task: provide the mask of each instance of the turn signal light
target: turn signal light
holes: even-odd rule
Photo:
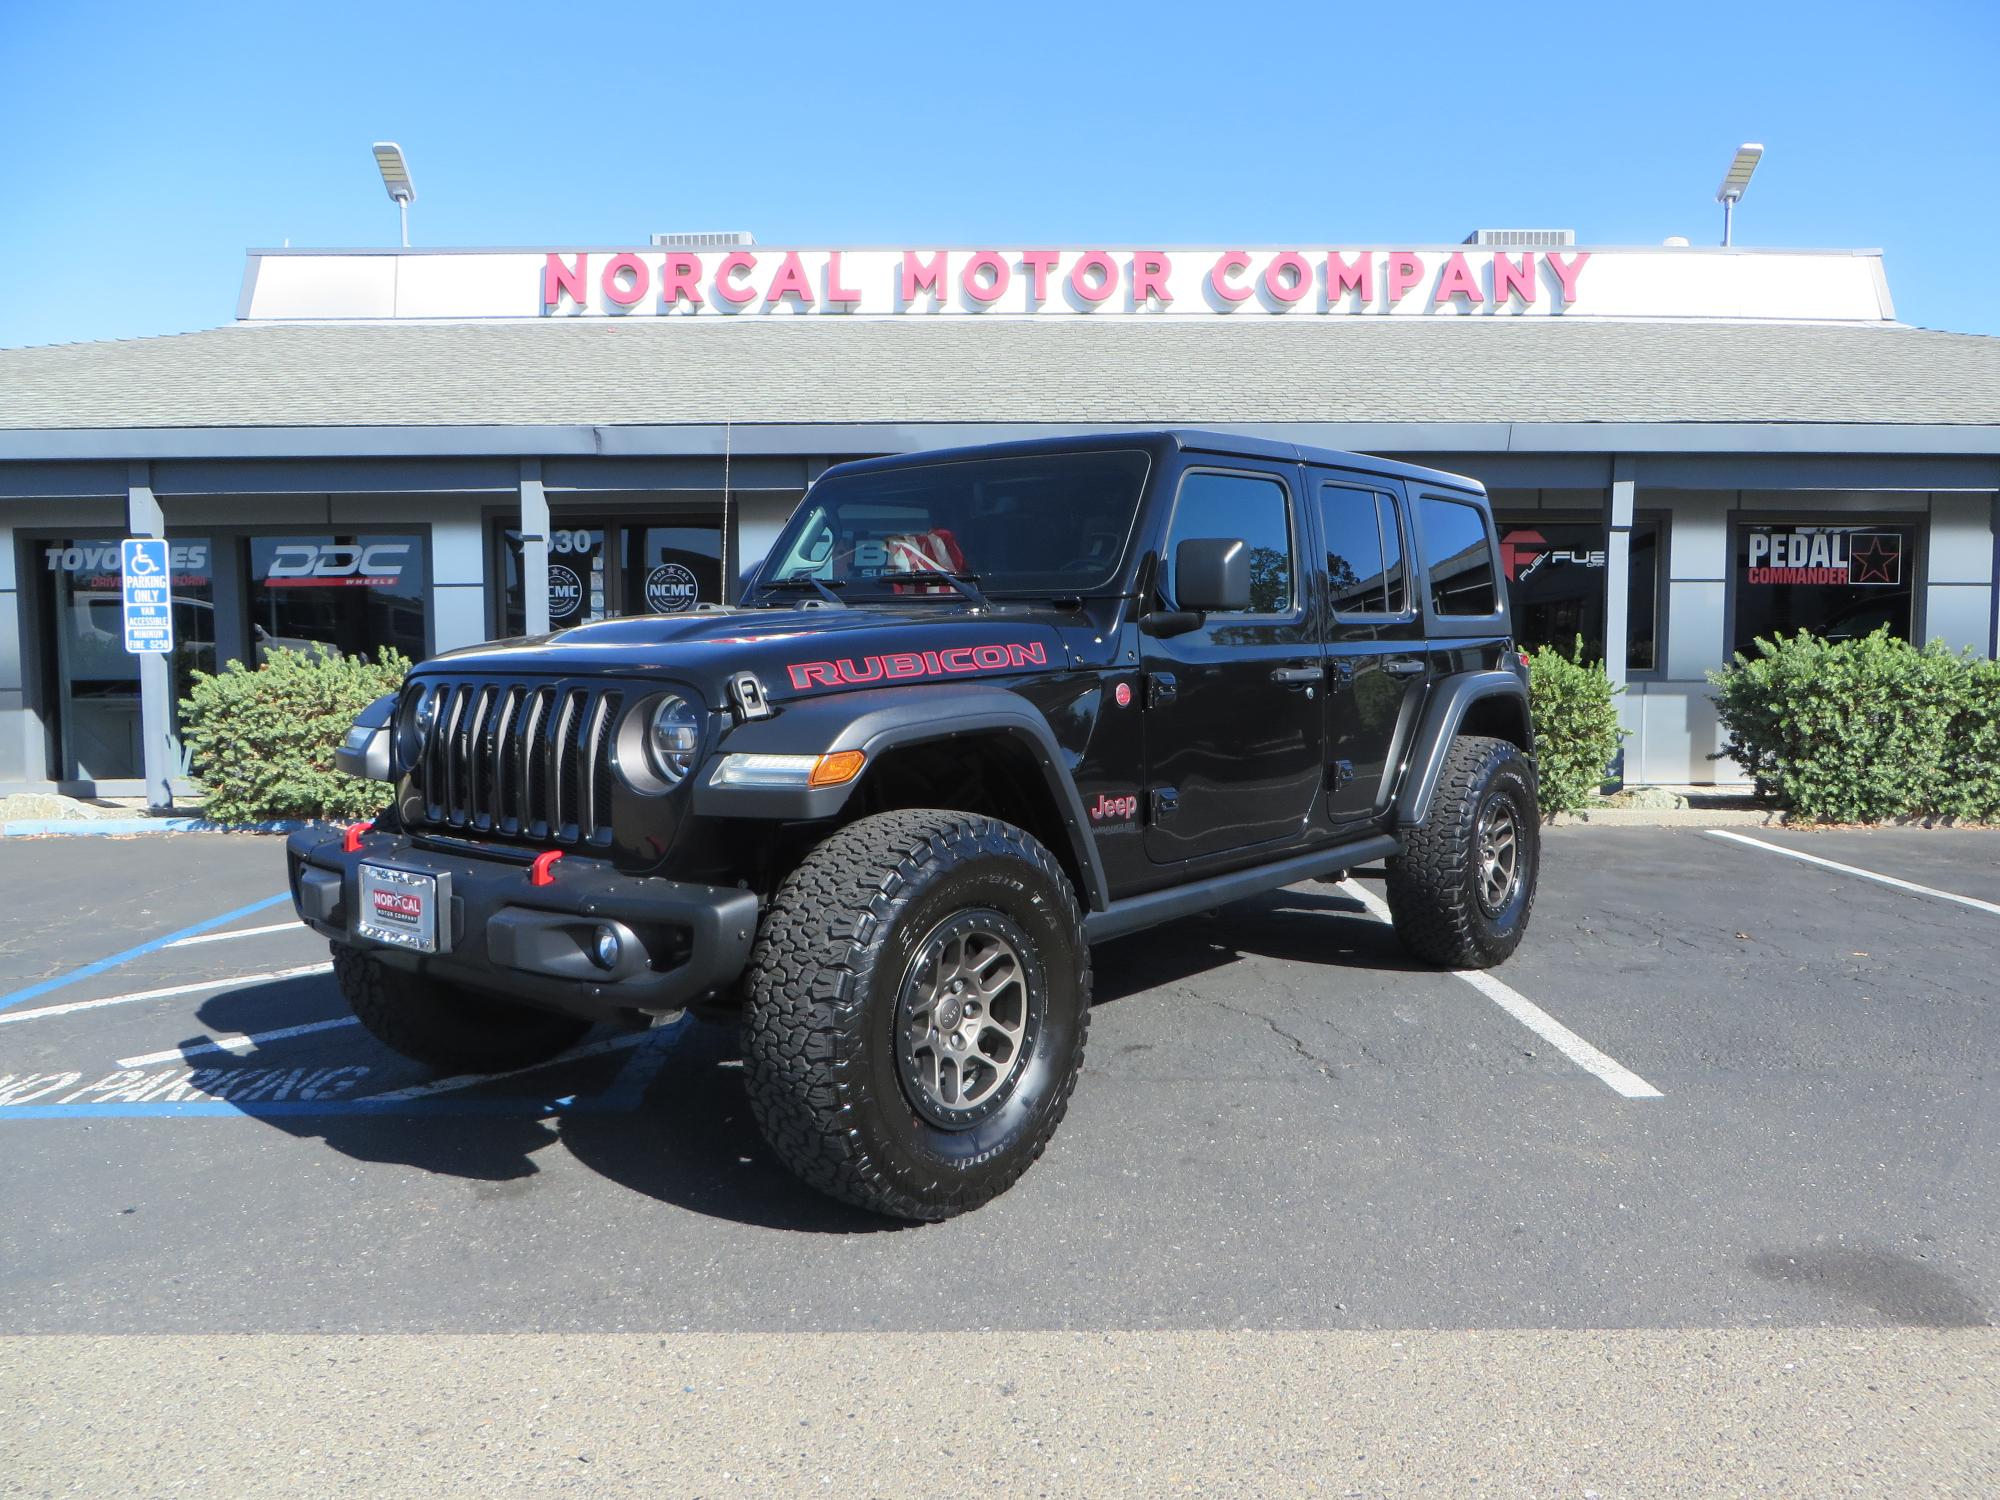
[[[856,749],[822,754],[816,760],[808,782],[811,787],[843,786],[858,776],[865,762],[865,753]]]

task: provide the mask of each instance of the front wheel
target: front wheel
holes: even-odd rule
[[[745,1027],[746,1083],[754,1115],[776,1155],[807,1183],[841,1200],[893,1217],[936,1221],[976,1207],[1003,1192],[1040,1156],[1064,1114],[1082,1063],[1088,1016],[1090,968],[1079,909],[1060,866],[1043,846],[1021,829],[992,819],[947,811],[915,810],[863,818],[821,843],[780,887],[763,921],[749,969]]]
[[[1426,822],[1408,835],[1403,853],[1387,862],[1387,897],[1397,935],[1411,955],[1449,968],[1488,968],[1511,956],[1523,938],[1533,906],[1539,859],[1539,818],[1533,765],[1515,745],[1497,739],[1466,736],[1452,740]]]

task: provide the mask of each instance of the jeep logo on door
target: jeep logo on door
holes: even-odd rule
[[[688,612],[698,602],[698,584],[693,572],[681,564],[669,562],[658,565],[647,576],[644,589],[647,606],[653,612],[662,614]]]
[[[301,542],[277,543],[265,577],[269,585],[276,587],[317,587],[352,586],[390,588],[400,582],[412,545],[405,542],[386,542],[367,545]]]

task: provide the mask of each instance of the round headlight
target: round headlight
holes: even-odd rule
[[[667,694],[655,706],[648,728],[647,747],[654,771],[671,786],[680,783],[693,768],[700,744],[700,717],[695,707],[677,695]]]
[[[404,766],[413,764],[424,748],[436,718],[438,691],[433,687],[420,687],[407,701],[400,719],[402,731],[398,737],[398,759]]]

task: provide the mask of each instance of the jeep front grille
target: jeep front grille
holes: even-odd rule
[[[624,694],[616,690],[547,684],[425,681],[424,686],[438,695],[431,725],[408,768],[412,788],[422,801],[427,826],[549,843],[609,843],[611,836],[611,741]]]

